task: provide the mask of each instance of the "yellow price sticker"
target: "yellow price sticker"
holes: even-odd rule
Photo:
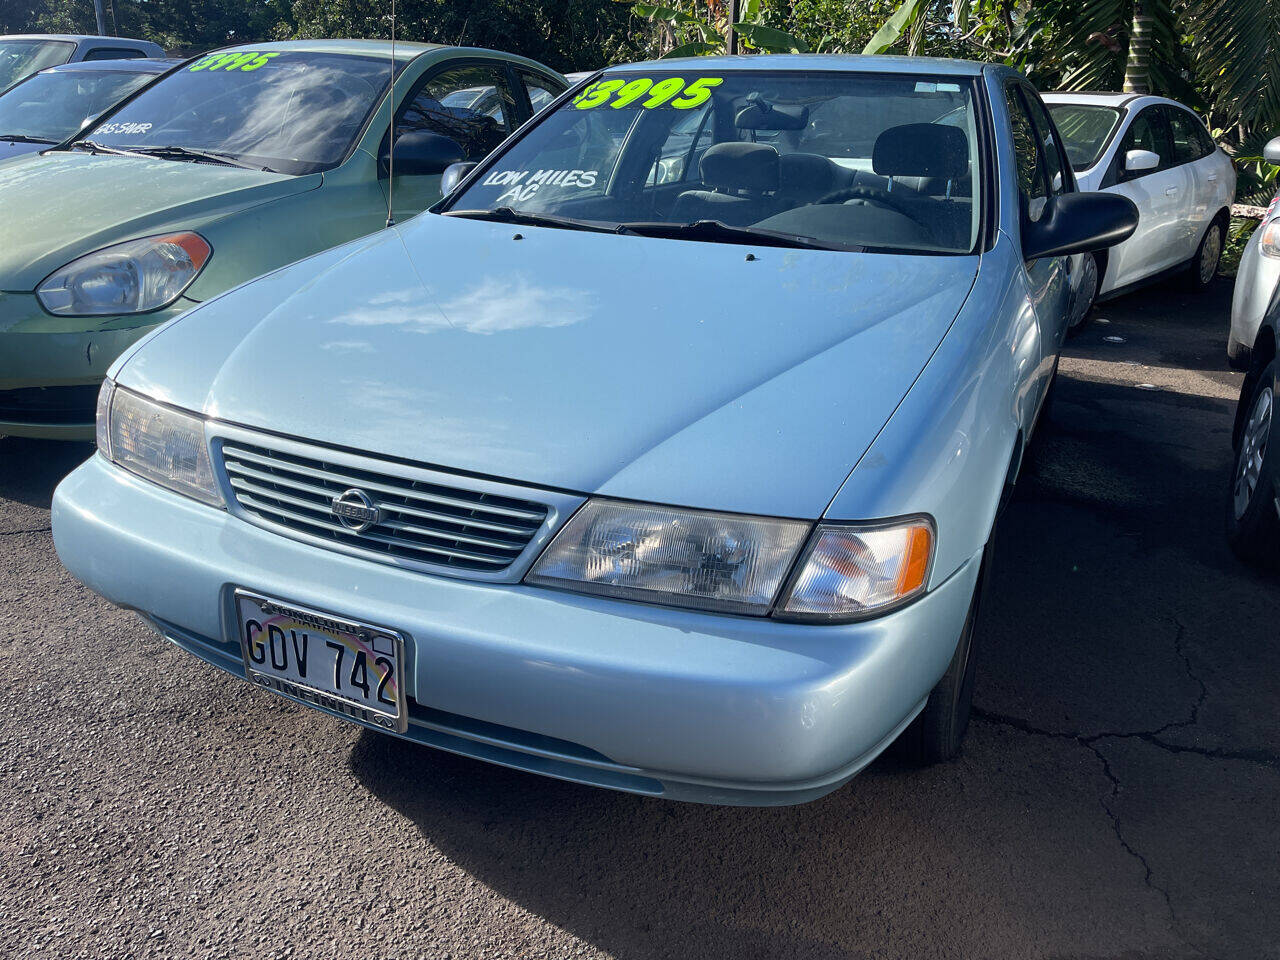
[[[584,110],[607,106],[616,109],[623,109],[635,105],[647,110],[669,105],[677,109],[692,109],[702,105],[710,98],[713,89],[724,82],[723,77],[701,77],[690,82],[677,75],[659,79],[640,77],[629,80],[618,78],[602,80],[590,85],[572,101],[574,108]]]

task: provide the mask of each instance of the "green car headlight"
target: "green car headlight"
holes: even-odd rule
[[[201,418],[154,402],[131,391],[116,386],[109,380],[104,382],[98,405],[97,439],[100,450],[110,460],[125,469],[173,491],[207,504],[220,507],[224,505],[216,483],[205,437],[204,423]]]
[[[46,278],[35,291],[43,308],[51,314],[66,316],[108,316],[155,311],[173,303],[198,275],[212,253],[208,243],[196,233],[184,232],[128,241],[110,246],[73,260]]]

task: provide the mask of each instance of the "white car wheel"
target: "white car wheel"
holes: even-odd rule
[[[1224,244],[1223,228],[1220,221],[1215,221],[1209,227],[1201,243],[1192,271],[1193,285],[1200,290],[1207,287],[1216,274]]]

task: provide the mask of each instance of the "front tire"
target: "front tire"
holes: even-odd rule
[[[1215,278],[1225,243],[1225,228],[1222,219],[1218,218],[1211,223],[1200,243],[1186,276],[1189,286],[1193,292],[1203,292]]]
[[[984,555],[978,581],[955,652],[946,672],[931,692],[925,707],[899,738],[898,747],[901,756],[912,764],[927,766],[959,757],[971,714],[977,657],[978,617],[987,577],[991,547],[990,542]]]
[[[1236,449],[1227,501],[1226,522],[1228,544],[1238,557],[1247,561],[1275,564],[1280,560],[1280,519],[1277,502],[1280,498],[1280,412],[1276,408],[1275,382],[1280,361],[1272,360],[1254,382],[1249,396],[1240,399],[1247,412]]]

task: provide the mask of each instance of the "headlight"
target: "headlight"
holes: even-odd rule
[[[37,296],[44,309],[53,314],[71,316],[117,315],[152,311],[170,305],[193,281],[212,253],[209,244],[197,234],[187,232],[140,239],[117,244],[73,260],[46,278],[37,289]]]
[[[1275,218],[1264,224],[1261,228],[1259,247],[1261,253],[1269,257],[1280,258],[1280,218]]]
[[[104,385],[99,404],[98,443],[104,455],[120,466],[166,488],[208,504],[221,507],[223,503],[216,484],[205,438],[203,421],[198,417],[158,404],[128,390],[116,387],[108,381]]]
[[[875,615],[910,601],[926,588],[935,537],[931,521],[921,518],[867,526],[810,523],[591,499],[566,524],[525,577],[528,583],[608,596],[727,613],[806,620],[847,621]]]
[[[913,599],[926,589],[933,553],[935,536],[932,523],[924,518],[916,518],[879,525],[861,526],[826,524],[818,526],[784,600],[778,605],[782,615],[799,619],[852,620],[884,613]]]
[[[527,582],[628,599],[700,608],[720,612],[766,615],[810,527],[808,523],[598,500],[587,502],[562,529],[526,577]]]

